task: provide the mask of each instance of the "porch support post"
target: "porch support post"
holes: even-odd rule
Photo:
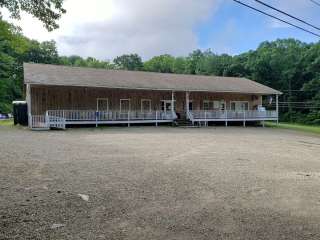
[[[32,122],[31,107],[31,88],[30,84],[27,84],[26,87],[26,98],[27,104],[28,120],[28,124],[29,128],[32,128]]]
[[[204,124],[206,127],[208,122],[207,121],[207,112],[205,110],[205,119]]]
[[[128,111],[128,120],[127,118],[128,122],[128,127],[130,127],[130,111]]]
[[[279,123],[279,111],[278,98],[278,94],[276,94],[276,110],[277,124]]]
[[[189,92],[186,92],[186,109],[187,119],[189,115]]]
[[[45,123],[47,128],[50,128],[49,118],[48,109],[45,114]]]
[[[225,106],[225,111],[224,109],[225,113],[225,126],[227,127],[228,126],[228,122],[227,111],[227,106]]]
[[[96,127],[98,127],[98,114],[99,114],[98,110],[96,110],[95,115]]]
[[[172,91],[171,102],[171,108],[172,118],[174,115],[174,110],[175,112],[174,105],[174,91]]]

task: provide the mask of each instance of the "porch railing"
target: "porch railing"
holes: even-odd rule
[[[105,111],[83,110],[48,110],[47,112],[48,116],[62,118],[66,121],[124,121],[147,120],[173,120],[177,117],[175,113],[170,111],[164,112],[166,111],[152,111],[148,112],[134,111],[123,112],[117,111]]]
[[[32,115],[30,119],[31,119],[31,128],[36,129],[40,129],[49,128],[47,119],[45,115]]]
[[[230,110],[220,111],[209,111],[201,110],[199,111],[189,111],[189,112],[188,116],[190,120],[199,120],[197,119],[206,120],[222,120],[220,121],[229,120],[249,120],[253,119],[260,120],[271,119],[277,120],[278,116],[277,111],[259,111],[255,110],[241,111],[234,111]]]

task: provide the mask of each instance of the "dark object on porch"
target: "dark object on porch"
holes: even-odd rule
[[[13,109],[14,125],[21,124],[19,125],[27,126],[28,124],[28,120],[27,105],[26,101],[13,101]]]

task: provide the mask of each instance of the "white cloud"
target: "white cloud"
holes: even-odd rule
[[[184,55],[198,47],[198,39],[194,30],[198,24],[207,19],[216,10],[218,5],[221,0],[115,0],[92,0],[88,1],[70,0],[66,0],[65,5],[67,12],[59,22],[61,28],[51,33],[46,32],[41,23],[30,16],[24,15],[20,24],[26,36],[42,41],[52,39],[56,39],[60,54],[67,55],[75,54],[83,56],[92,56],[102,59],[112,58],[125,53],[137,53],[146,59],[156,55],[167,53],[175,55]]]

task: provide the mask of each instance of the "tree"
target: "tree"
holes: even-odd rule
[[[201,50],[196,50],[189,54],[189,55],[186,59],[187,63],[186,64],[186,73],[193,74],[197,74],[199,71],[199,66],[200,62],[203,57],[203,54]]]
[[[226,68],[232,64],[232,57],[226,54],[218,55],[214,54],[209,48],[209,50],[205,51],[199,61],[198,60],[197,74],[208,75],[222,76]]]
[[[143,66],[143,63],[141,57],[137,54],[131,54],[127,55],[124,55],[116,57],[113,61],[114,63],[118,69],[129,70],[141,70]]]
[[[144,70],[147,71],[155,72],[168,73],[173,73],[175,59],[172,56],[165,54],[166,55],[162,55],[154,57],[148,61],[147,60],[144,64]]]
[[[38,41],[32,40],[30,42],[29,40],[29,45],[27,50],[24,55],[23,61],[28,62],[40,63],[53,64],[58,64],[59,62],[58,53],[55,41],[51,40],[52,41],[46,41],[39,43]]]
[[[21,55],[27,48],[27,39],[23,37],[19,29],[5,21],[0,19],[0,112],[11,112],[11,102],[15,99],[21,97],[22,91],[22,62],[19,62]]]
[[[312,100],[313,100],[316,105],[320,107],[320,75],[319,75],[312,80],[304,84],[302,90],[308,92],[308,94]]]
[[[178,74],[182,74],[186,73],[187,68],[186,70],[187,64],[186,59],[183,57],[177,57],[174,62],[173,65],[173,72]]]
[[[59,27],[57,20],[67,11],[62,7],[63,3],[63,0],[42,0],[44,1],[36,0],[0,0],[0,8],[7,8],[10,13],[12,18],[19,19],[21,15],[21,11],[25,11],[41,21],[49,32]],[[0,14],[1,16],[1,11]]]

